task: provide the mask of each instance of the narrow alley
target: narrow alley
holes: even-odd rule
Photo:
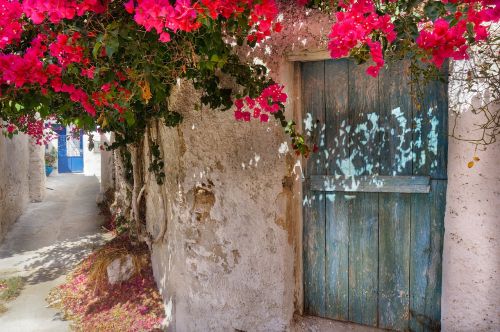
[[[0,278],[24,277],[26,284],[19,297],[7,305],[7,312],[0,316],[0,331],[49,331],[53,332],[69,330],[69,322],[63,320],[55,309],[47,308],[48,304],[45,300],[50,290],[63,282],[66,274],[95,247],[104,241],[104,234],[101,228],[103,221],[95,201],[100,188],[98,178],[74,174],[60,175],[47,178],[47,196],[43,203],[31,203],[23,214],[6,235],[0,247]]]

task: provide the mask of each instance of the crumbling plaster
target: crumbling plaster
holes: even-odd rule
[[[183,84],[172,97],[171,109],[181,112],[185,117],[183,124],[177,129],[170,129],[160,126],[155,134],[167,159],[166,168],[167,180],[163,188],[156,188],[162,195],[147,195],[147,217],[149,229],[156,241],[153,245],[153,260],[154,270],[167,303],[172,305],[172,329],[178,331],[238,330],[282,331],[288,329],[293,309],[293,253],[287,233],[277,215],[276,205],[283,188],[282,181],[288,169],[286,156],[278,153],[279,144],[285,140],[281,130],[274,123],[260,124],[235,123],[232,114],[206,110],[201,113],[193,111],[196,92]],[[150,177],[150,187],[155,188],[155,178]]]

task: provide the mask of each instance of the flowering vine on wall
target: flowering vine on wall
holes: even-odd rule
[[[255,120],[266,122],[272,117],[276,118],[291,137],[294,150],[306,156],[310,151],[303,137],[296,132],[294,123],[284,118],[284,106],[287,98],[282,86],[270,79],[264,66],[248,63],[238,57],[233,50],[233,44],[253,46],[282,30],[276,0],[200,1],[182,0],[0,0],[0,113],[5,133],[10,136],[22,131],[34,137],[42,145],[51,131],[46,124],[48,119],[64,124],[73,123],[85,130],[114,131],[117,138],[115,146],[137,142],[142,139],[148,119],[161,118],[167,126],[177,126],[182,120],[182,116],[169,110],[167,98],[178,78],[190,80],[202,95],[201,102],[212,108],[226,110],[236,105],[235,119],[241,121]],[[333,58],[350,56],[361,62],[371,62],[366,74],[376,76],[387,61],[405,57],[413,60],[413,67],[423,78],[436,76],[446,59],[468,59],[471,47],[490,39],[490,25],[500,20],[500,10],[496,0],[388,1],[381,0],[309,1],[298,0],[288,4],[321,8],[337,18],[331,29],[328,47]],[[221,84],[222,77],[233,79],[234,89]]]

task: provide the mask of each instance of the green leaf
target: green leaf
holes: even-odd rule
[[[205,62],[205,64],[206,68],[210,70],[211,71],[213,71],[215,67],[215,64],[213,62],[209,61]]]
[[[113,33],[118,30],[119,26],[120,26],[120,22],[119,21],[115,21],[106,26],[107,33],[108,32]]]
[[[182,115],[176,112],[170,112],[166,114],[164,118],[165,122],[165,125],[169,127],[174,127],[181,123],[183,119]]]
[[[102,43],[100,42],[96,42],[96,44],[94,46],[92,53],[93,57],[96,58],[98,57],[101,46],[102,48]]]
[[[108,58],[112,58],[114,54],[118,51],[119,46],[120,46],[118,38],[114,38],[106,40],[106,51]]]
[[[427,17],[434,21],[435,20],[440,17],[445,15],[446,13],[446,9],[443,3],[439,1],[429,1],[425,6],[424,8],[424,12]]]
[[[445,6],[445,8],[448,12],[453,13],[457,11],[457,4],[453,3],[446,3]]]
[[[123,117],[126,121],[129,126],[133,126],[135,123],[135,117],[132,111],[126,111],[123,115]]]

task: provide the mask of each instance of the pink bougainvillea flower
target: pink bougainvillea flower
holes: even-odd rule
[[[124,4],[126,10],[129,14],[133,14],[135,10],[135,7],[134,0],[129,0],[129,1],[125,3],[125,6]]]
[[[12,124],[8,124],[6,128],[8,133],[12,133],[10,134],[15,133],[13,132],[18,129],[17,128],[16,126]]]
[[[380,41],[373,39],[375,35],[381,35],[385,37],[389,43],[394,41],[396,37],[395,26],[392,24],[390,15],[381,15],[377,13],[373,2],[369,0],[354,0],[342,5],[345,11],[341,11],[336,14],[337,22],[333,24],[329,37],[330,40],[328,46],[332,58],[339,58],[347,56],[355,48],[367,45],[370,50],[370,54],[375,65],[371,66],[367,69],[367,73],[372,76],[378,76],[380,69],[384,64],[382,49]]]
[[[261,95],[256,98],[245,97],[244,99],[238,99],[233,103],[237,109],[235,112],[235,120],[251,121],[251,117],[260,119],[261,122],[266,122],[270,119],[268,113],[272,114],[278,112],[283,107],[287,100],[287,95],[283,92],[284,86],[278,84],[274,84],[269,86],[262,91]],[[242,111],[245,107],[250,110],[252,110],[252,113],[248,111]]]
[[[0,50],[13,43],[20,40],[23,26],[21,22],[22,13],[23,15],[21,4],[16,0],[0,0]]]

